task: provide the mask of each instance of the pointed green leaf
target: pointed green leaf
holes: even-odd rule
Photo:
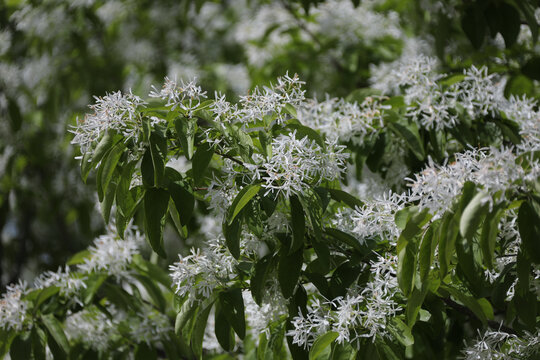
[[[228,321],[231,325],[237,334],[241,339],[244,339],[245,335],[246,328],[245,321],[244,304],[242,294],[242,290],[239,288],[234,288],[220,294],[219,299],[224,313]]]
[[[290,249],[289,250],[289,254],[294,253],[304,245],[305,227],[305,220],[304,211],[300,202],[296,195],[290,195],[291,214],[292,226],[292,231],[293,235]]]
[[[488,210],[489,206],[488,202],[489,196],[485,191],[478,192],[466,206],[461,216],[459,226],[460,230],[460,234],[466,239],[471,239],[476,232],[480,223],[483,219],[485,214]]]
[[[318,337],[313,344],[310,350],[309,355],[309,360],[314,360],[321,359],[320,355],[322,355],[328,348],[332,343],[339,335],[337,332],[331,331]],[[328,358],[328,356],[325,357]]]
[[[258,184],[250,184],[252,185],[245,186],[238,194],[231,205],[227,212],[228,216],[227,215],[228,220],[227,221],[230,226],[238,214],[247,204],[259,191],[262,185]]]
[[[144,195],[144,204],[145,216],[144,220],[145,232],[149,243],[153,250],[159,255],[164,258],[167,258],[163,248],[163,229],[165,222],[169,201],[169,193],[163,189],[155,188],[149,188]]]
[[[209,143],[204,143],[199,145],[193,156],[192,163],[192,169],[193,177],[195,184],[200,184],[204,178],[204,174],[211,160],[214,153],[214,149],[212,147]]]

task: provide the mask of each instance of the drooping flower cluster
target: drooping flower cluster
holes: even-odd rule
[[[27,312],[28,304],[22,297],[26,294],[27,290],[25,283],[20,282],[17,284],[8,285],[5,292],[0,300],[0,327],[7,330],[21,331],[27,318]]]
[[[383,109],[389,108],[381,104],[381,98],[377,97],[366,97],[360,104],[347,102],[343,99],[329,98],[320,102],[315,99],[309,99],[298,109],[298,119],[304,124],[320,131],[330,138],[338,137],[340,141],[345,142],[351,141],[354,145],[362,145],[366,137],[372,134],[383,126]]]
[[[233,273],[233,268],[236,263],[236,261],[228,251],[220,239],[210,242],[206,248],[194,250],[192,247],[190,255],[183,257],[179,254],[179,261],[170,266],[171,276],[176,293],[180,296],[187,296],[191,302],[201,297],[209,297],[215,288],[221,285],[226,284]]]
[[[311,301],[306,314],[301,313],[292,320],[293,329],[287,332],[287,336],[291,336],[294,343],[307,348],[311,347],[315,339],[328,331],[334,331],[338,333],[337,342],[342,343],[353,343],[356,339],[364,337],[370,338],[374,341],[376,337],[389,336],[387,325],[391,318],[403,310],[395,298],[399,291],[396,275],[397,271],[397,257],[390,255],[379,257],[377,261],[371,263],[370,270],[374,274],[372,280],[362,288],[351,288],[346,296],[336,298],[331,301],[322,302],[317,298]]]
[[[118,331],[117,324],[114,320],[110,318],[103,312],[92,306],[89,306],[82,310],[67,316],[65,323],[65,328],[67,336],[73,340],[82,342],[91,348],[97,351],[103,351],[107,350],[112,342],[120,335]]]
[[[272,156],[262,164],[263,170],[261,178],[265,181],[262,186],[270,192],[281,193],[287,196],[301,193],[309,187],[318,184],[325,179],[331,181],[339,177],[344,168],[348,154],[343,152],[345,147],[337,144],[337,141],[327,141],[325,149],[306,136],[299,139],[295,131],[287,135],[280,135],[272,141]]]
[[[499,360],[522,359],[529,359],[536,358],[540,353],[540,333],[532,334],[528,333],[521,338],[513,334],[510,334],[500,330],[496,331],[487,330],[475,343],[463,350],[464,360]]]
[[[166,106],[171,106],[171,110],[175,110],[177,107],[185,111],[191,117],[191,112],[199,106],[202,99],[206,98],[206,92],[193,80],[188,82],[180,81],[179,85],[176,80],[172,80],[167,77],[166,76],[164,84],[161,90],[157,90],[155,86],[148,96],[155,98],[159,98],[166,101]]]
[[[510,148],[506,149],[489,148],[469,150],[463,153],[455,154],[455,161],[449,165],[439,166],[430,161],[429,165],[420,173],[415,174],[415,179],[410,179],[410,193],[408,197],[409,202],[418,201],[420,208],[429,208],[432,214],[442,213],[450,207],[453,200],[460,194],[465,182],[470,181],[482,186],[492,197],[497,194],[504,200],[506,190],[518,188],[523,185],[523,181],[536,179],[540,170],[536,162],[529,164],[530,168],[526,171],[519,162],[518,158]]]
[[[83,154],[90,150],[93,143],[97,142],[108,130],[115,130],[127,138],[137,138],[142,129],[142,119],[138,111],[140,106],[145,104],[141,98],[129,92],[124,94],[119,91],[100,97],[95,97],[96,103],[88,107],[95,112],[87,115],[82,119],[78,119],[76,128],[72,131],[75,135],[71,144],[76,144],[80,146]]]
[[[400,232],[395,223],[395,216],[396,212],[403,208],[405,204],[406,198],[405,194],[398,194],[389,192],[380,197],[364,202],[363,206],[354,209],[344,208],[339,210],[333,220],[333,225],[340,230],[353,234],[359,241],[364,242],[368,238],[372,238],[377,236],[394,244]]]
[[[79,270],[85,272],[104,272],[120,280],[129,278],[130,274],[128,266],[132,260],[134,255],[138,253],[139,246],[144,242],[144,238],[137,229],[132,229],[131,231],[127,231],[123,241],[115,232],[111,230],[106,234],[99,237],[95,240],[93,245],[89,247],[90,257],[86,258],[83,263],[78,266]]]
[[[83,279],[85,278],[71,272],[68,266],[63,269],[60,267],[57,272],[49,271],[44,272],[34,280],[34,286],[38,289],[42,289],[53,286],[59,287],[61,295],[68,298],[73,298],[75,301],[80,302],[77,295],[86,285]]]

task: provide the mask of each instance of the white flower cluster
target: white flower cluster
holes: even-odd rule
[[[156,343],[162,341],[168,332],[174,330],[171,325],[168,317],[164,314],[154,309],[149,306],[145,306],[140,312],[134,315],[126,316],[126,321],[130,331],[130,339],[138,343],[142,343],[144,342],[149,345],[152,343]]]
[[[103,97],[95,97],[96,103],[88,107],[95,112],[92,114],[87,114],[82,120],[77,118],[77,125],[74,130],[71,130],[75,135],[71,143],[79,145],[83,154],[91,148],[92,144],[96,142],[109,130],[114,130],[122,134],[127,138],[137,138],[139,133],[142,129],[142,119],[137,109],[144,104],[143,100],[130,92],[125,94],[119,91],[107,95]]]
[[[295,108],[301,105],[305,99],[304,95],[306,91],[302,89],[304,82],[300,80],[298,75],[291,76],[287,75],[277,78],[277,85],[272,85],[263,88],[257,87],[248,95],[240,96],[239,104],[233,105],[226,101],[224,96],[220,96],[216,93],[216,100],[211,108],[217,118],[226,123],[246,123],[261,121],[266,116],[275,116],[275,120],[280,124],[286,120],[287,114],[284,110],[287,105]]]
[[[7,286],[7,291],[2,296],[0,300],[0,328],[7,330],[21,331],[27,317],[26,313],[28,306],[27,302],[22,298],[27,292],[26,284],[21,282],[17,284]]]
[[[266,289],[263,297],[261,307],[253,299],[250,291],[244,291],[242,292],[245,308],[246,320],[249,326],[249,330],[254,341],[258,343],[260,334],[264,334],[269,341],[271,334],[271,324],[279,320],[287,314],[287,302],[282,295],[275,277],[273,279],[272,286]]]
[[[529,359],[536,358],[540,353],[540,333],[533,334],[527,333],[521,338],[515,335],[500,331],[493,331],[487,330],[475,343],[463,350],[464,360],[500,360],[523,359]]]
[[[403,208],[405,204],[406,198],[405,194],[400,194],[389,192],[380,197],[376,197],[372,200],[364,202],[363,206],[354,209],[345,208],[338,210],[335,217],[332,221],[333,225],[338,229],[353,234],[359,241],[364,242],[368,238],[377,236],[390,242],[395,243],[400,232],[395,223],[395,213]]]
[[[136,229],[127,230],[123,241],[111,228],[108,233],[99,237],[95,240],[93,245],[89,247],[90,257],[85,259],[84,263],[80,264],[78,267],[80,271],[88,273],[93,272],[104,272],[117,278],[117,280],[130,279],[130,272],[128,267],[132,260],[134,255],[137,254],[140,246],[144,241],[144,236]]]
[[[166,76],[164,84],[161,90],[158,90],[152,85],[153,90],[149,95],[150,97],[159,98],[167,101],[166,106],[171,106],[171,110],[174,110],[178,107],[186,112],[191,116],[191,112],[197,108],[200,105],[201,99],[207,98],[205,90],[204,92],[201,87],[197,85],[196,80],[193,80],[187,83],[181,80],[179,85],[176,80],[172,80],[167,77]]]
[[[381,104],[382,97],[366,97],[360,104],[347,102],[343,99],[329,98],[320,102],[315,99],[310,99],[303,103],[298,110],[298,119],[305,124],[324,133],[327,137],[332,138],[338,137],[340,141],[346,142],[350,141],[356,145],[360,145],[364,143],[365,137],[373,134],[376,130],[381,128],[384,124],[383,119],[383,109],[390,108]]]
[[[42,289],[54,286],[58,287],[60,290],[60,294],[68,298],[73,298],[75,301],[80,302],[77,296],[82,289],[86,287],[85,278],[71,272],[68,266],[64,266],[64,270],[60,267],[56,272],[51,271],[47,271],[39,275],[34,281],[35,288]]]
[[[337,341],[341,343],[350,342],[362,337],[371,338],[388,336],[387,321],[404,309],[396,302],[395,297],[399,292],[396,275],[397,271],[397,257],[389,254],[371,263],[370,271],[374,274],[372,280],[363,288],[352,288],[345,297],[339,297],[330,301],[321,303],[319,299],[312,300],[307,310],[307,314],[300,313],[293,320],[292,324],[294,328],[287,332],[287,336],[291,336],[294,343],[307,348],[311,346],[317,337],[329,331],[334,331],[338,333]]]
[[[324,180],[331,181],[339,177],[344,169],[348,154],[343,152],[345,147],[337,144],[337,140],[327,141],[325,150],[315,142],[307,137],[298,139],[295,131],[287,135],[280,135],[272,141],[272,157],[262,164],[262,171],[263,187],[268,189],[267,193],[271,192],[282,193],[287,196],[304,192],[310,185],[317,184]]]
[[[463,153],[455,154],[455,162],[438,167],[430,158],[429,164],[421,173],[415,174],[415,179],[409,179],[410,192],[408,198],[409,203],[418,201],[420,208],[429,208],[432,214],[442,213],[450,208],[454,199],[460,194],[465,182],[470,181],[482,186],[492,197],[497,193],[504,199],[504,190],[519,188],[524,180],[534,180],[540,173],[540,168],[536,162],[532,163],[530,170],[526,171],[518,162],[518,157],[509,149],[485,148],[469,150]]]
[[[176,293],[181,296],[188,295],[189,301],[194,301],[200,297],[209,297],[215,288],[228,282],[231,275],[237,262],[228,251],[221,239],[217,239],[208,243],[208,247],[196,250],[192,248],[190,255],[183,257],[179,254],[179,261],[169,267],[173,284]]]
[[[114,339],[119,336],[117,325],[115,321],[107,316],[101,311],[95,307],[89,306],[80,311],[67,316],[64,324],[67,336],[72,340],[79,341],[87,345],[91,348],[97,351],[103,351],[107,350]]]

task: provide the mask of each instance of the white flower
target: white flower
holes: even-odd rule
[[[55,286],[60,288],[60,294],[66,297],[72,298],[76,301],[80,303],[78,296],[79,291],[86,287],[84,279],[76,274],[71,272],[68,266],[64,268],[60,267],[57,272],[49,271],[43,273],[34,280],[35,287],[39,289]]]
[[[103,272],[115,277],[119,280],[125,279],[130,277],[129,265],[132,260],[134,255],[138,253],[139,246],[145,239],[135,228],[126,230],[124,240],[120,239],[118,235],[111,229],[108,234],[103,235],[95,239],[94,243],[89,249],[91,256],[78,266],[80,271],[87,273],[94,272]]]
[[[188,296],[189,301],[194,301],[201,296],[206,298],[210,296],[215,288],[226,283],[233,273],[234,266],[237,262],[228,251],[223,243],[222,239],[217,239],[210,242],[207,248],[194,250],[192,247],[190,255],[183,257],[179,254],[179,261],[169,267],[176,293],[181,296]]]
[[[90,306],[80,311],[67,316],[65,323],[65,332],[69,339],[80,341],[97,351],[106,351],[114,340],[119,334],[116,323],[97,308]]]
[[[373,200],[365,201],[364,205],[353,210],[347,208],[338,210],[332,224],[340,230],[351,233],[362,242],[367,238],[378,236],[391,242],[395,243],[400,232],[395,223],[395,213],[403,208],[406,198],[404,194],[398,194],[389,192],[380,197],[375,197]]]
[[[108,130],[113,130],[119,132],[127,138],[137,138],[142,128],[142,119],[137,109],[144,104],[143,100],[130,92],[125,94],[118,91],[107,95],[103,97],[94,97],[97,103],[89,106],[94,112],[94,114],[87,114],[83,120],[77,118],[77,125],[74,130],[69,130],[75,134],[75,136],[71,143],[80,145],[82,154],[87,152],[93,144],[99,140]]]
[[[28,306],[27,302],[22,298],[27,292],[26,284],[21,282],[17,284],[8,285],[5,292],[0,300],[0,327],[6,330],[10,330],[21,331],[27,316],[26,311],[27,313]]]
[[[195,79],[187,83],[181,80],[179,85],[176,80],[172,80],[167,77],[166,76],[164,84],[161,90],[157,90],[155,86],[148,96],[162,99],[167,101],[166,106],[171,106],[171,110],[174,110],[178,107],[187,112],[189,116],[191,116],[191,112],[197,108],[200,104],[201,99],[206,98],[206,92],[199,86],[197,84]]]
[[[338,137],[343,142],[351,141],[358,146],[363,143],[366,136],[371,135],[378,129],[384,125],[383,120],[383,111],[386,107],[381,104],[380,98],[374,97],[366,97],[361,104],[347,102],[342,99],[332,98],[328,98],[324,101],[320,102],[314,99],[305,101],[298,109],[298,119],[303,123],[324,133],[327,137],[332,138]]]
[[[297,140],[296,131],[287,135],[280,135],[272,141],[272,157],[261,165],[264,169],[262,178],[265,182],[262,186],[270,192],[284,193],[287,197],[293,194],[303,193],[310,185],[316,185],[325,180],[331,181],[339,177],[344,168],[348,154],[342,152],[345,147],[332,142],[328,141],[324,150],[314,141],[310,140],[306,137]]]

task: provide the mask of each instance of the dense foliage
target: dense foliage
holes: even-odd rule
[[[41,3],[10,1],[0,9],[7,26],[0,34],[0,107],[10,121],[2,125],[0,199],[3,248],[19,256],[17,276],[27,259],[26,237],[39,237],[41,226],[54,234],[66,220],[88,223],[71,231],[96,239],[56,271],[43,271],[29,285],[23,280],[9,284],[0,301],[0,353],[14,359],[158,358],[335,359],[533,359],[540,356],[539,306],[540,290],[540,111],[536,99],[539,78],[538,12],[533,1],[397,1],[201,2],[78,1],[70,3],[52,0]],[[63,150],[61,131],[80,149],[80,180],[73,180],[70,164],[74,150]],[[89,189],[95,190],[104,230],[99,236],[100,222],[92,219],[93,209]],[[41,188],[66,208],[57,213],[39,192]],[[36,136],[51,147],[53,155],[35,147]],[[58,155],[67,172],[47,160]],[[85,116],[77,113],[95,95]],[[29,231],[24,222],[27,216],[37,222]],[[45,231],[43,246],[56,241]],[[57,185],[65,177],[79,185]],[[40,256],[39,240],[33,240],[35,256]],[[35,169],[44,169],[43,179],[33,177]],[[52,213],[59,220],[52,226],[46,223]],[[42,70],[45,59],[56,72]],[[163,86],[149,86],[164,76]],[[43,65],[38,72],[31,70],[34,63]],[[54,24],[65,18],[63,28]]]

